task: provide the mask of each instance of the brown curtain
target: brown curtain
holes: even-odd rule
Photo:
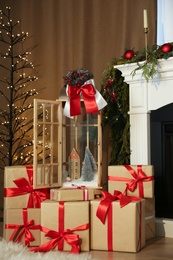
[[[25,44],[29,47],[37,46],[32,51],[31,61],[35,65],[39,65],[37,68],[39,80],[35,83],[34,87],[38,89],[43,89],[39,93],[38,98],[55,100],[59,98],[60,92],[63,86],[63,76],[70,70],[81,68],[89,69],[94,75],[96,86],[99,91],[100,89],[104,71],[111,60],[115,57],[119,58],[123,55],[125,48],[135,48],[135,51],[143,49],[145,46],[143,22],[143,9],[147,9],[148,13],[149,34],[148,35],[148,45],[150,46],[156,43],[156,26],[157,0],[62,0],[0,0],[0,9],[5,9],[6,6],[11,7],[11,12],[15,21],[19,20],[21,25],[22,30],[29,33],[30,37]],[[105,154],[104,167],[106,172],[108,162],[106,145],[108,138],[104,138],[104,146],[103,158]],[[106,173],[103,173],[104,177],[106,183]]]
[[[31,37],[27,42],[29,47],[38,46],[32,52],[31,61],[35,64],[39,65],[37,68],[39,80],[34,85],[44,89],[39,93],[39,97],[54,100],[59,97],[60,90],[63,86],[63,77],[69,69],[84,68],[89,69],[94,75],[97,89],[100,89],[104,70],[109,62],[114,57],[120,58],[123,54],[125,48],[135,48],[136,51],[144,48],[143,9],[148,9],[148,15],[149,30],[148,39],[148,45],[150,46],[154,44],[156,40],[156,0],[63,0],[8,0],[4,1],[0,1],[0,8],[3,9],[7,6],[11,7],[11,10],[14,20],[20,20],[22,30],[29,33]]]

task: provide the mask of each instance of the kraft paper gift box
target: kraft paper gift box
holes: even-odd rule
[[[153,198],[154,196],[154,167],[151,165],[110,165],[112,166],[108,166],[108,190],[112,195],[114,191],[114,190],[118,190],[122,192],[126,192],[127,195],[138,196],[144,198]]]
[[[88,188],[84,187],[80,187],[78,188],[64,188],[54,189],[50,189],[50,199],[56,201],[81,201],[92,200],[96,197],[101,195],[101,189]]]
[[[3,236],[6,241],[11,241],[21,243],[26,246],[38,246],[40,245],[41,237],[40,238],[41,234],[40,227],[41,229],[40,222],[41,218],[40,217],[40,209],[30,209],[25,208],[21,209],[7,209],[6,212],[6,217],[4,221],[5,227]]]
[[[101,199],[90,201],[91,237],[91,250],[106,250],[110,251],[133,252],[137,252],[145,246],[145,200],[143,199],[135,202],[131,202],[125,206],[120,207],[120,201],[112,201],[109,206],[105,219],[105,222],[102,222],[98,217],[98,208],[102,200]]]
[[[155,224],[155,197],[150,199],[145,199],[145,228],[146,240],[148,240],[154,237],[155,237],[156,233]]]
[[[40,208],[41,202],[46,199],[50,199],[50,189],[46,188],[40,189],[33,189],[33,166],[6,166],[5,168],[4,181],[4,207],[5,209],[12,208]]]
[[[53,249],[61,251],[68,251],[75,252],[79,250],[84,251],[90,251],[89,238],[89,201],[71,202],[59,202],[48,200],[41,203],[41,224],[43,232],[41,232],[41,246],[35,251],[49,251]],[[71,240],[71,242],[68,241]]]

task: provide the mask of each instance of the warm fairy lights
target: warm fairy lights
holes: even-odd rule
[[[24,42],[28,36],[28,32],[20,31],[19,21],[13,22],[11,15],[11,7],[6,7],[6,11],[0,10],[0,42],[1,48],[0,65],[1,69],[0,80],[0,94],[3,99],[3,101],[7,103],[7,110],[0,108],[0,168],[2,168],[6,165],[19,164],[25,164],[28,162],[32,162],[33,157],[32,146],[33,119],[32,110],[33,106],[32,101],[34,96],[35,96],[39,93],[29,85],[39,79],[34,75],[34,65],[29,61],[30,51],[20,51],[22,43],[22,50],[25,50]]]

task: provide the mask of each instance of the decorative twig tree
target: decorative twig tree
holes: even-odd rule
[[[30,87],[31,83],[35,82],[38,78],[32,74],[35,72],[34,67],[28,58],[31,53],[31,49],[27,50],[24,50],[24,42],[28,36],[28,34],[20,30],[20,21],[13,22],[11,16],[11,8],[7,6],[5,11],[0,10],[0,87],[1,102],[0,115],[0,168],[3,169],[5,165],[21,165],[31,163],[33,158],[32,149],[33,115],[32,113],[33,109],[32,101],[34,96],[38,94],[36,90]]]

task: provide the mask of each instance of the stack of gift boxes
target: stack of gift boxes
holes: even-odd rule
[[[104,250],[128,252],[137,252],[145,246],[146,240],[155,236],[154,213],[154,191],[153,166],[139,166],[122,165],[120,166],[108,166],[108,191],[105,191],[98,187],[92,188],[80,186],[71,188],[53,188],[33,189],[33,170],[32,166],[13,166],[5,167],[4,186],[4,239],[24,244],[29,247],[31,251],[37,251],[46,252],[51,250],[68,251],[75,253],[82,251],[97,250]]]

